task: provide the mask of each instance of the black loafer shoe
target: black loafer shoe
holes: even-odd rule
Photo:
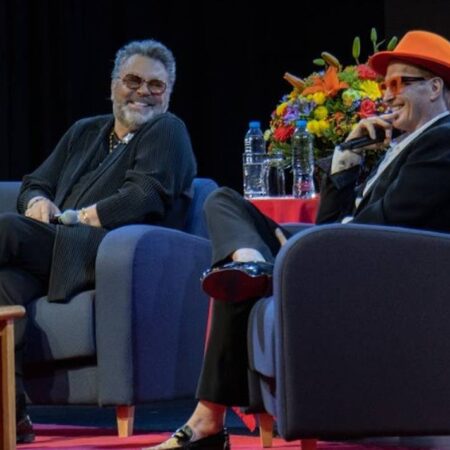
[[[218,433],[195,441],[191,441],[193,434],[193,430],[187,425],[180,428],[166,441],[159,445],[147,448],[142,450],[165,450],[188,449],[194,449],[198,450],[202,449],[207,450],[230,450],[229,436],[225,428]]]
[[[16,441],[19,445],[19,443],[32,443],[35,439],[35,435],[30,417],[27,415],[17,422],[16,427]]]
[[[237,302],[271,295],[272,291],[272,282],[273,264],[268,262],[252,261],[250,262],[233,262],[209,269],[203,275],[201,279],[202,287],[207,294],[216,299],[220,300]]]

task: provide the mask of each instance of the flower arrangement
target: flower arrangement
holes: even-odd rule
[[[303,80],[286,72],[284,77],[293,87],[292,91],[283,97],[271,116],[270,127],[265,133],[265,138],[268,143],[268,152],[273,153],[275,149],[283,151],[286,156],[290,156],[290,139],[294,131],[297,119],[305,119],[307,123],[307,130],[315,136],[315,157],[319,158],[327,156],[337,144],[343,141],[360,119],[365,117],[384,112],[386,107],[382,100],[382,92],[380,86],[381,78],[366,64],[359,63],[360,49],[360,39],[356,37],[353,43],[352,53],[357,64],[343,67],[334,56],[327,52],[321,54],[322,58],[314,60],[315,64],[322,66],[322,70],[314,72]],[[378,43],[376,30],[372,29],[370,36],[375,53],[382,42]],[[398,38],[392,38],[387,47],[391,51],[395,46]]]

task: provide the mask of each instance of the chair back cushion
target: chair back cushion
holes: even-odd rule
[[[17,199],[21,186],[21,182],[17,181],[0,181],[0,212],[16,212],[17,210],[16,203],[17,205]]]
[[[208,195],[218,187],[218,186],[214,180],[206,178],[195,178],[193,183],[194,189],[194,193],[188,213],[185,230],[187,232],[198,236],[207,238],[208,236],[206,224],[203,211],[203,205]]]

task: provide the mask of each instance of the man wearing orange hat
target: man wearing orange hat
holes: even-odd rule
[[[374,69],[385,77],[385,90],[384,101],[389,105],[390,113],[361,120],[346,141],[368,134],[375,139],[377,129],[384,130],[385,144],[391,144],[375,175],[368,180],[355,204],[353,193],[361,157],[353,152],[336,150],[333,156],[331,175],[326,177],[318,222],[323,223],[343,220],[364,223],[393,225],[449,231],[450,225],[450,213],[445,213],[446,209],[448,154],[448,107],[447,100],[450,83],[450,45],[447,40],[433,33],[422,31],[411,31],[401,40],[395,50],[380,52],[374,55],[369,62]],[[392,140],[392,130],[403,132],[398,139]]]
[[[377,52],[370,60],[371,67],[386,78],[384,99],[390,110],[388,114],[362,119],[346,140],[368,136],[366,146],[381,133],[388,150],[374,173],[359,192],[355,194],[355,185],[359,176],[361,157],[357,151],[336,149],[332,160],[331,171],[324,179],[321,191],[321,203],[317,223],[325,223],[337,221],[410,227],[450,232],[450,115],[448,109],[450,78],[450,42],[434,33],[422,31],[411,31],[405,35],[394,51]],[[223,426],[227,406],[244,405],[248,403],[246,335],[248,314],[257,300],[270,293],[272,261],[288,234],[277,224],[263,215],[237,193],[225,187],[214,192],[206,202],[205,210],[213,246],[213,265],[203,276],[203,289],[214,298],[212,326],[197,392],[199,403],[187,423],[165,442],[148,450],[187,448],[218,450],[229,449],[228,436]],[[394,140],[393,131],[400,132],[400,136]]]

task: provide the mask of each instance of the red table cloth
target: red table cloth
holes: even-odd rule
[[[319,197],[317,194],[314,198],[308,199],[302,199],[290,197],[263,197],[250,199],[251,203],[255,205],[261,212],[271,218],[278,223],[297,222],[310,223],[314,223],[315,221],[319,204]]]

